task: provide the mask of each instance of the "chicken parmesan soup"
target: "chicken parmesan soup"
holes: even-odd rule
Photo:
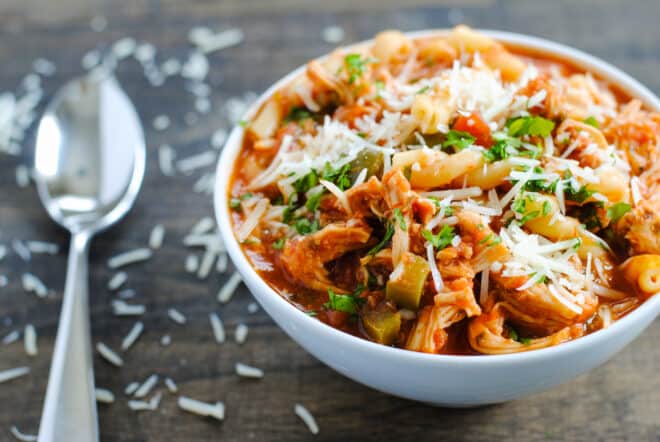
[[[461,25],[446,34],[412,39],[397,31],[383,31],[369,44],[337,50],[323,59],[310,62],[299,76],[273,93],[244,126],[244,140],[231,177],[229,203],[235,236],[255,269],[269,285],[300,310],[337,329],[385,345],[434,354],[498,354],[528,351],[557,345],[611,325],[660,290],[660,116],[588,72],[559,59],[510,47]]]

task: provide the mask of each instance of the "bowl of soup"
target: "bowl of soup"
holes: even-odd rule
[[[395,395],[439,405],[470,406],[505,401],[561,383],[606,361],[647,327],[660,312],[660,212],[658,149],[660,100],[645,87],[613,66],[574,49],[534,37],[495,31],[476,31],[462,26],[450,30],[411,32],[383,31],[372,40],[336,50],[290,73],[265,92],[230,135],[218,164],[215,197],[216,216],[227,249],[246,285],[279,326],[305,349],[331,367],[358,382]]]

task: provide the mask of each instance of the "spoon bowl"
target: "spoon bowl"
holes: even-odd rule
[[[94,232],[107,228],[121,218],[130,208],[138,193],[144,173],[145,165],[144,135],[139,119],[129,98],[123,93],[114,76],[106,73],[97,73],[68,82],[56,94],[41,118],[37,131],[35,155],[35,168],[37,188],[42,202],[53,219],[67,230],[74,232],[89,229]]]
[[[97,71],[89,75],[70,81],[57,92],[47,107],[38,125],[34,158],[35,179],[40,199],[52,219],[72,234],[62,307],[38,438],[38,442],[96,442],[99,438],[95,396],[88,301],[88,253],[90,240],[94,234],[109,227],[123,217],[134,203],[144,177],[146,152],[142,127],[134,106],[109,72]]]

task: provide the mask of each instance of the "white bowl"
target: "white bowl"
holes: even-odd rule
[[[655,296],[610,327],[573,341],[549,348],[511,355],[472,356],[432,355],[384,346],[341,332],[304,313],[289,303],[268,285],[252,267],[234,236],[228,208],[228,184],[234,163],[242,143],[243,129],[237,126],[232,132],[225,146],[218,164],[214,197],[216,218],[229,254],[247,286],[266,311],[287,334],[310,353],[326,364],[349,378],[378,390],[398,396],[441,406],[464,407],[503,402],[558,385],[605,362],[640,334],[660,314],[660,295]],[[597,74],[634,97],[638,97],[650,108],[660,111],[660,100],[644,86],[615,67],[583,52],[539,38],[497,31],[481,31],[505,44],[557,56]],[[245,119],[252,117],[262,103],[276,91],[302,72],[305,67],[300,67],[283,78],[266,91],[246,114]],[[407,34],[411,37],[430,36],[448,31],[422,31]]]

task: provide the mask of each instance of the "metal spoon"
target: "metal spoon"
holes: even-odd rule
[[[38,125],[34,162],[37,187],[40,198],[51,218],[72,234],[62,307],[38,438],[38,442],[98,442],[98,426],[95,397],[88,301],[88,253],[90,241],[94,234],[111,226],[127,213],[136,198],[143,179],[145,167],[145,143],[141,123],[133,105],[111,74],[98,72],[70,81],[60,89],[49,104]]]

